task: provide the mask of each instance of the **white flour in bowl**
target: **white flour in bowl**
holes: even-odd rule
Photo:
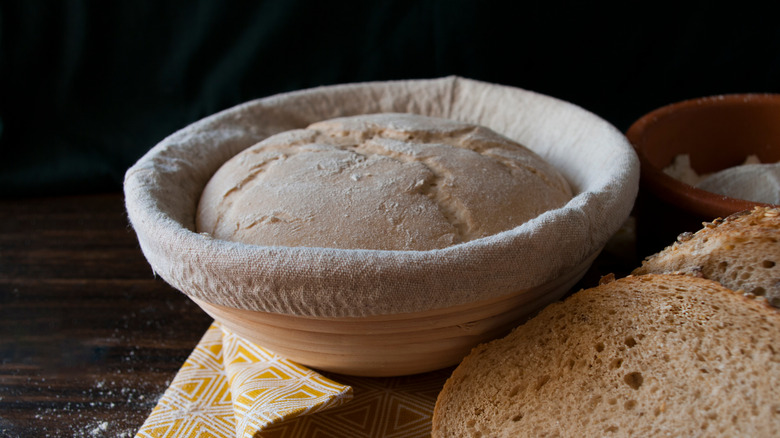
[[[686,153],[676,156],[672,164],[663,169],[664,173],[680,181],[700,189],[738,199],[771,204],[780,204],[780,163],[763,163],[754,155],[748,156],[742,165],[731,167],[717,172],[699,175],[690,165],[690,157]]]

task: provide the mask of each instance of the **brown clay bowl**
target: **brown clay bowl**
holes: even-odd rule
[[[645,251],[645,255],[672,243],[679,233],[698,230],[703,223],[763,204],[716,194],[699,189],[666,175],[662,169],[671,164],[677,155],[689,154],[692,168],[699,174],[713,172],[741,164],[749,154],[756,155],[763,163],[780,161],[780,94],[732,94],[693,99],[671,104],[649,112],[631,125],[626,134],[636,151],[640,161],[640,192],[637,204],[637,224],[640,251]]]

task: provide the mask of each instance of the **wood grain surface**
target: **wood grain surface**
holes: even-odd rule
[[[155,276],[142,254],[124,213],[123,200],[120,194],[73,197],[7,200],[0,200],[0,437],[133,437],[181,365],[210,324],[211,319],[187,298]]]

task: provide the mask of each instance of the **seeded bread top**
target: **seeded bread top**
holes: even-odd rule
[[[692,234],[688,233],[681,235],[676,242],[659,253],[649,257],[632,273],[636,275],[651,273],[669,273],[676,272],[699,276],[717,281],[729,288],[764,298],[775,306],[780,306],[780,208],[757,207],[753,210],[742,212],[705,224],[704,228]]]

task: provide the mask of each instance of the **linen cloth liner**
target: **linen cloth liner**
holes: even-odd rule
[[[599,251],[630,213],[638,188],[638,160],[626,138],[609,123],[573,104],[526,90],[455,77],[437,79],[363,83],[321,87],[254,100],[219,113],[188,126],[160,142],[128,170],[125,179],[126,207],[144,254],[156,273],[171,285],[189,295],[216,304],[245,309],[313,317],[348,317],[417,312],[475,302],[542,285]],[[453,119],[484,125],[529,147],[558,168],[570,182],[576,195],[566,206],[548,212],[512,230],[442,249],[427,251],[395,251],[255,246],[219,240],[194,232],[194,216],[201,191],[212,174],[231,156],[271,135],[329,118],[379,112],[406,112]]]
[[[184,438],[209,436],[223,438],[268,436],[279,437],[335,436],[356,438],[378,436],[413,438],[430,436],[431,420],[436,397],[451,371],[447,369],[420,375],[390,378],[371,378],[347,376],[332,376],[347,386],[291,362],[235,335],[215,322],[206,332],[136,435],[137,438]]]

